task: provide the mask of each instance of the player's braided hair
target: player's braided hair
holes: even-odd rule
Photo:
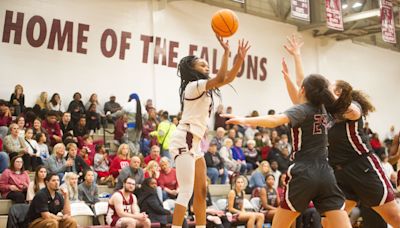
[[[201,73],[197,71],[193,68],[195,63],[199,60],[199,58],[195,56],[187,56],[183,58],[182,58],[178,66],[178,69],[177,74],[181,79],[181,83],[179,91],[181,107],[181,111],[183,111],[184,101],[184,93],[185,89],[189,82],[201,80],[199,79],[210,79],[209,75],[206,75]],[[213,93],[217,94],[218,97],[220,97],[220,92],[218,88],[211,90],[211,99]],[[212,100],[212,105],[213,103],[213,98]]]

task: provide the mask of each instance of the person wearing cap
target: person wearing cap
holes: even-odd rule
[[[204,157],[206,162],[207,170],[207,175],[210,179],[211,180],[211,184],[216,184],[218,179],[219,177],[221,181],[220,183],[225,185],[228,175],[228,173],[224,166],[223,160],[217,151],[217,144],[214,142],[210,142],[210,145],[207,153],[205,153]]]

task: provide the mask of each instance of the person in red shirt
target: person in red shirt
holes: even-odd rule
[[[51,110],[52,111],[49,111],[47,115],[46,120],[43,120],[42,124],[42,128],[44,128],[47,132],[50,139],[51,145],[53,146],[57,143],[61,143],[62,141],[62,135],[60,126],[58,122],[57,121],[57,114],[55,111]]]
[[[117,154],[117,155],[113,160],[110,166],[110,172],[114,178],[117,178],[122,168],[129,166],[130,162],[129,153],[129,148],[128,144],[121,144],[118,149]]]
[[[118,118],[116,122],[115,121],[114,134],[114,140],[116,140],[120,143],[122,143],[127,140],[125,139],[124,138],[127,130],[128,116],[125,114]]]
[[[163,201],[167,199],[176,199],[177,196],[179,192],[178,186],[179,187],[176,176],[176,171],[175,169],[170,167],[170,161],[167,157],[163,157],[160,161],[160,169],[161,167],[159,179],[157,179],[158,185],[162,189],[162,193]]]
[[[147,155],[144,159],[145,164],[148,165],[148,164],[151,160],[155,160],[159,165],[161,157],[160,156],[160,147],[157,145],[153,145],[151,148],[149,155]]]

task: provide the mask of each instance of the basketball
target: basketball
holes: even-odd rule
[[[229,37],[231,36],[237,31],[238,27],[238,20],[237,15],[231,10],[227,9],[223,9],[218,11],[212,16],[211,25],[211,26],[214,32],[218,35],[222,37]]]

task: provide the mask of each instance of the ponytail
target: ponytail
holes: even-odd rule
[[[325,106],[329,112],[333,111],[334,103],[335,103],[335,99],[333,95],[329,89],[329,83],[327,79],[321,75],[317,74],[312,74],[305,78],[303,82],[303,86],[305,90],[305,95],[307,100],[312,104],[316,106],[318,106],[325,105]]]

